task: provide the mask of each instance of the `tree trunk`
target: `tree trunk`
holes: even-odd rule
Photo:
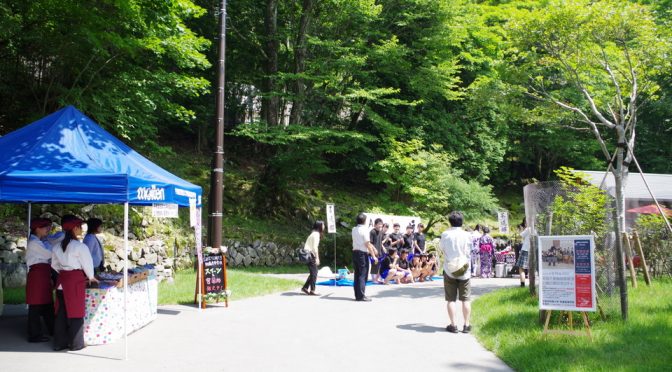
[[[297,75],[293,90],[294,99],[290,115],[289,124],[301,124],[301,117],[303,110],[303,105],[305,98],[305,81],[299,75],[305,71],[306,48],[306,42],[308,30],[312,17],[313,0],[303,0],[303,11],[301,17],[295,48],[294,59],[294,71]]]
[[[616,150],[617,151],[616,162],[616,168],[613,173],[615,178],[615,192],[616,206],[615,215],[616,255],[618,271],[618,280],[620,289],[621,311],[623,320],[627,320],[628,314],[627,282],[626,280],[624,259],[622,234],[625,230],[625,176],[627,176],[627,171],[624,167],[623,161],[624,159],[624,146],[619,145]],[[618,143],[625,144],[625,137],[622,128],[617,127]]]
[[[264,75],[262,81],[262,99],[261,118],[269,125],[277,125],[278,119],[279,101],[276,90],[276,80],[278,69],[278,56],[279,44],[277,32],[277,22],[278,0],[266,0],[266,6],[264,23],[265,37],[264,51],[266,56],[263,66]]]

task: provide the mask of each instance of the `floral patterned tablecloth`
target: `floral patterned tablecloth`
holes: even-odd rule
[[[86,313],[84,321],[84,340],[87,345],[95,345],[108,344],[123,338],[124,322],[124,288],[113,287],[104,289],[96,288],[86,288]],[[137,282],[128,286],[128,334],[145,326],[157,317],[158,283],[155,277],[151,276],[146,280]]]

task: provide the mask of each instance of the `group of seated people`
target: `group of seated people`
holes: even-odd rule
[[[382,284],[389,284],[392,279],[398,284],[402,283],[406,284],[416,282],[431,281],[433,276],[437,271],[436,259],[433,253],[416,253],[410,256],[408,249],[402,249],[399,255],[396,248],[389,248],[380,262],[378,275],[372,273],[374,280]]]
[[[393,232],[388,234],[389,225],[385,223],[379,218],[374,221],[374,227],[370,233],[370,241],[378,253],[378,263],[372,262],[371,271],[373,281],[382,284],[389,284],[392,280],[396,283],[407,283],[420,282],[432,280],[432,276],[438,271],[435,255],[431,253],[427,253],[425,247],[424,224],[418,224],[416,233],[416,226],[409,224],[406,228],[406,233],[400,233],[400,223],[393,223]]]

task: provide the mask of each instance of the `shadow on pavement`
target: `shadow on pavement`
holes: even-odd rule
[[[374,295],[374,297],[397,297],[412,298],[435,297],[443,295],[443,287],[422,287],[412,286],[400,284],[401,285],[393,285],[387,289],[381,291]]]
[[[299,296],[306,296],[307,298],[307,295],[303,293],[291,292],[285,292],[280,295],[282,296],[286,296],[290,297]]]
[[[483,370],[491,371],[511,371],[511,369],[507,367],[501,367],[501,366],[488,363],[486,364],[480,363],[449,363],[447,366],[447,370],[473,371],[485,371]]]
[[[423,333],[434,333],[441,332],[446,333],[445,328],[427,325],[419,323],[412,323],[410,324],[405,324],[397,325],[397,328],[404,330],[408,330]]]
[[[354,297],[332,297],[331,294],[327,294],[319,297],[320,299],[331,300],[335,300],[348,301],[355,302],[355,301]]]
[[[165,315],[177,315],[181,313],[182,312],[177,310],[163,309],[159,308],[157,311],[158,314]]]

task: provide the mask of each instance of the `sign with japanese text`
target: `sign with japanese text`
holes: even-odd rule
[[[221,254],[213,254],[211,255],[203,255],[203,262],[204,294],[215,293],[219,293],[225,291],[224,282],[224,277],[223,258]]]
[[[177,218],[179,217],[178,213],[179,207],[177,204],[167,204],[152,204],[152,216],[159,218]]]
[[[592,235],[583,236],[539,236],[538,250],[540,283],[539,288],[539,303],[540,309],[547,310],[581,311],[596,311],[595,270],[594,240]]]
[[[508,212],[506,211],[501,211],[499,212],[498,213],[498,219],[499,229],[500,233],[504,234],[508,234],[509,232],[509,223]]]
[[[330,233],[336,233],[336,222],[335,215],[334,204],[327,204],[326,206],[327,222],[327,232]]]

